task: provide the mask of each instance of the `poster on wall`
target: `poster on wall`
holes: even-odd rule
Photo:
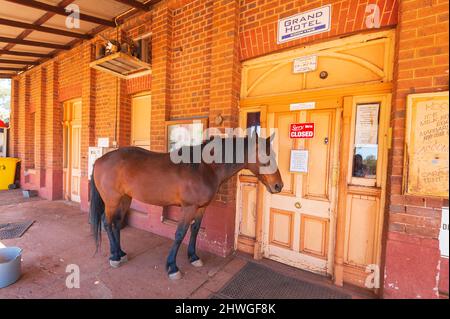
[[[307,173],[308,171],[308,150],[291,150],[290,163],[290,170],[291,172],[302,173]]]
[[[449,197],[449,97],[448,92],[417,94],[409,95],[407,101],[406,148],[404,180],[404,185],[405,193],[420,196],[432,196]]]
[[[101,157],[104,153],[103,148],[101,147],[89,147],[88,150],[88,180],[90,180],[93,172],[93,167],[96,160]]]
[[[355,147],[370,147],[378,145],[378,136],[379,114],[379,110],[380,106],[379,103],[374,103],[372,104],[358,104],[356,110],[355,140]]]
[[[191,119],[185,120],[166,121],[166,131],[167,151],[171,152],[184,146],[189,146],[198,145],[202,143],[204,139],[204,131],[207,127],[207,119]]]
[[[285,18],[278,20],[278,31],[277,40],[279,44],[301,38],[329,31],[331,28],[331,5],[328,5],[301,13]]]

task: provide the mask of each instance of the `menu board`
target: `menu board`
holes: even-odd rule
[[[444,92],[425,94],[414,94],[408,96],[407,109],[406,153],[405,170],[405,189],[406,193],[422,196],[435,196],[448,197],[449,192],[449,97],[448,92]]]

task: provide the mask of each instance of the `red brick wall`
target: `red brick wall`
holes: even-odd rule
[[[184,6],[173,11],[172,16],[173,21],[172,28],[172,40],[170,90],[171,95],[170,102],[171,106],[170,113],[170,118],[182,118],[188,116],[208,116],[210,102],[209,97],[211,70],[211,48],[212,42],[213,0],[204,1],[194,1]]]
[[[126,83],[126,93],[129,94],[134,94],[145,91],[150,91],[151,89],[151,82],[152,78],[151,75],[146,75],[144,76],[143,76],[127,80]]]
[[[448,90],[448,0],[413,0],[400,2],[399,23],[397,28],[396,59],[394,75],[394,86],[391,119],[391,125],[393,129],[392,149],[389,154],[388,191],[388,213],[387,220],[388,236],[386,248],[386,278],[383,297],[390,298],[434,298],[438,296],[438,266],[440,258],[438,239],[442,205],[448,205],[448,200],[433,198],[403,195],[402,190],[406,108],[406,99],[408,94],[441,91]],[[446,268],[440,270],[448,273],[448,263]],[[446,291],[448,295],[448,281]]]
[[[82,46],[78,46],[72,50],[64,53],[57,57],[59,64],[58,70],[60,75],[59,80],[58,91],[59,101],[63,102],[72,99],[81,97],[81,91],[82,79],[83,73],[79,71],[82,65]]]
[[[241,1],[240,14],[240,49],[242,61],[244,60],[276,51],[296,46],[305,43],[325,39],[339,35],[361,31],[367,29],[365,22],[366,14],[365,9],[368,4],[377,4],[380,9],[380,17],[381,27],[390,26],[397,24],[397,7],[400,0],[315,0],[307,1],[285,0],[247,0]],[[316,8],[323,6],[331,3],[332,7],[331,31],[295,40],[281,44],[277,44],[277,23],[278,19],[287,17]]]

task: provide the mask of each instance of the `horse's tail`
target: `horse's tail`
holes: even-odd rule
[[[90,222],[96,245],[96,251],[97,253],[101,242],[102,223],[102,216],[104,212],[105,207],[104,202],[99,193],[94,181],[94,177],[92,174],[90,184]]]

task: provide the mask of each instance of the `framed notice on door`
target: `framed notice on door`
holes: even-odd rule
[[[405,193],[421,196],[430,196],[449,197],[449,96],[448,92],[417,94],[409,95],[407,101],[407,112],[405,156],[404,187]]]
[[[290,170],[291,172],[302,173],[307,173],[308,171],[308,150],[291,150],[290,163]]]

